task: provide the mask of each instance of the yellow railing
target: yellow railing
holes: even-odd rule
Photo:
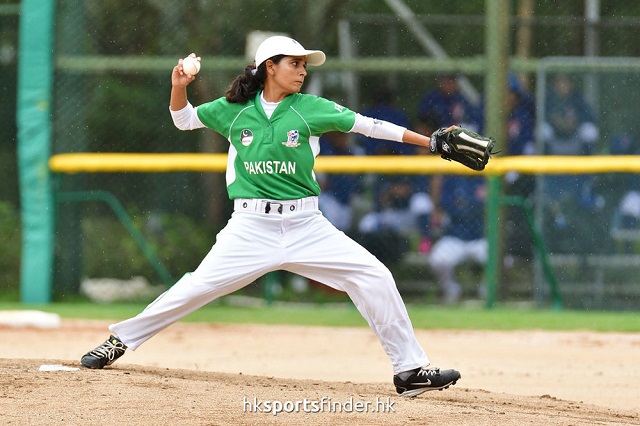
[[[315,168],[316,172],[336,173],[421,174],[441,174],[484,175],[488,178],[489,190],[487,205],[487,231],[489,247],[489,258],[485,270],[485,281],[488,289],[487,306],[492,307],[496,298],[498,281],[498,247],[499,209],[502,202],[500,176],[511,171],[527,174],[586,174],[609,173],[640,173],[640,156],[510,156],[492,158],[484,172],[476,172],[457,163],[443,160],[437,156],[318,156]],[[227,165],[227,154],[186,153],[69,153],[56,155],[50,158],[49,165],[52,172],[69,174],[78,173],[102,173],[137,172],[141,173],[186,172],[224,172]],[[546,274],[554,297],[554,306],[561,307],[561,301],[557,283],[550,268]],[[539,241],[544,260],[547,253]]]
[[[51,171],[59,173],[150,172],[169,172],[188,171],[223,172],[226,168],[227,154],[183,153],[68,153],[55,155],[50,158],[49,164]],[[640,173],[640,156],[506,156],[492,158],[483,173],[497,175],[512,171],[528,174],[578,174],[601,173]],[[436,156],[319,156],[316,160],[315,170],[319,172],[334,173],[442,174],[475,174],[479,173],[454,162],[445,161]]]

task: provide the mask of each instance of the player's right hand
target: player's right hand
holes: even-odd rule
[[[177,65],[173,68],[172,77],[172,85],[175,87],[184,87],[188,86],[191,82],[195,80],[195,76],[189,75],[183,72],[183,60],[184,59],[180,58]]]

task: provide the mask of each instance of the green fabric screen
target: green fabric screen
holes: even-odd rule
[[[52,277],[54,225],[54,205],[48,163],[50,152],[52,128],[51,109],[52,99],[54,18],[55,0],[23,0],[21,3],[17,111],[18,146],[17,153],[21,199],[22,229],[23,236],[20,285],[21,285],[21,302],[33,304],[50,302]]]

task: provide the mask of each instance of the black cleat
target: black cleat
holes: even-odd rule
[[[398,396],[414,397],[426,391],[437,390],[443,390],[454,384],[461,378],[461,374],[457,371],[452,369],[446,370],[441,370],[436,367],[430,367],[426,366],[404,372],[394,375],[393,380]]]
[[[123,355],[127,348],[121,340],[112,335],[106,341],[83,356],[81,360],[81,363],[84,367],[92,369],[101,369],[108,365],[110,365]]]

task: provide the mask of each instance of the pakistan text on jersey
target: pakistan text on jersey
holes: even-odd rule
[[[245,170],[250,174],[289,174],[287,175],[295,174],[296,170],[296,163],[289,161],[270,160],[266,161],[244,162]]]

